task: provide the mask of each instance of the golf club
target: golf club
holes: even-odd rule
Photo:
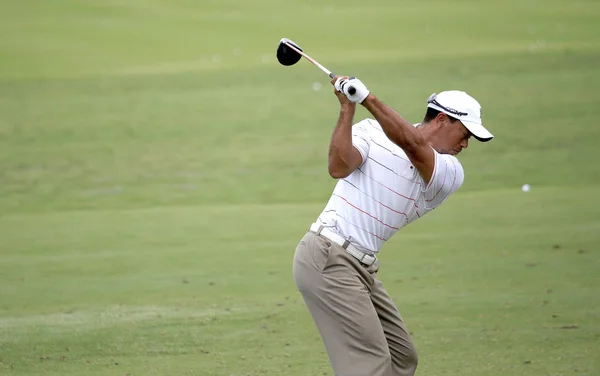
[[[277,50],[277,58],[280,63],[285,66],[290,66],[295,64],[303,57],[316,66],[331,78],[335,76],[334,74],[322,65],[305,53],[303,51],[296,43],[286,38],[282,38],[279,43]],[[356,89],[351,86],[348,88],[348,92],[351,96],[356,93]]]

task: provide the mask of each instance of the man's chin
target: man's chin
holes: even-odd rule
[[[458,150],[451,149],[453,150],[440,150],[436,149],[437,152],[441,154],[446,154],[455,156],[459,154],[462,150],[456,151]]]

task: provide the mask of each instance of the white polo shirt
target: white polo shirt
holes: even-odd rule
[[[350,241],[355,246],[365,252],[377,253],[383,244],[395,234],[399,229],[423,216],[438,206],[460,187],[464,179],[464,170],[456,157],[435,152],[435,168],[429,184],[425,184],[418,171],[401,148],[388,139],[377,121],[370,119],[366,119],[352,126],[353,144],[362,155],[362,165],[347,177],[339,180],[325,208],[318,218],[317,223],[321,224]]]

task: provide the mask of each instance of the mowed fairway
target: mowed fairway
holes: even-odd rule
[[[334,72],[359,76],[371,90],[413,122],[421,121],[429,94],[450,88],[468,91],[482,103],[484,124],[497,136],[489,145],[473,142],[460,157],[467,173],[463,188],[440,208],[400,232],[382,249],[380,276],[411,329],[420,357],[419,376],[600,375],[600,129],[597,112],[600,107],[600,3],[596,1],[512,0],[499,2],[451,1],[258,1],[124,0],[0,1],[0,375],[236,375],[333,375],[324,347],[292,279],[291,264],[296,244],[323,208],[335,183],[327,174],[327,146],[339,109],[326,77],[305,60],[292,68],[278,66],[274,52],[280,37],[290,37]],[[520,190],[526,182],[533,188],[527,194]],[[362,108],[357,118],[369,116]]]

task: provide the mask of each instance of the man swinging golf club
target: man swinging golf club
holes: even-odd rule
[[[475,99],[461,91],[447,91],[429,96],[424,121],[416,126],[407,121],[372,94],[359,79],[333,76],[332,82],[342,108],[329,145],[329,174],[338,180],[329,202],[297,246],[293,264],[294,279],[322,337],[335,374],[339,376],[408,376],[414,374],[417,366],[417,354],[408,331],[393,301],[377,277],[379,266],[377,255],[381,247],[395,232],[439,206],[462,185],[464,170],[456,157],[467,146],[471,136],[480,141],[490,141],[494,136],[481,124],[481,107]],[[366,119],[352,125],[357,103],[363,105],[375,119]]]

